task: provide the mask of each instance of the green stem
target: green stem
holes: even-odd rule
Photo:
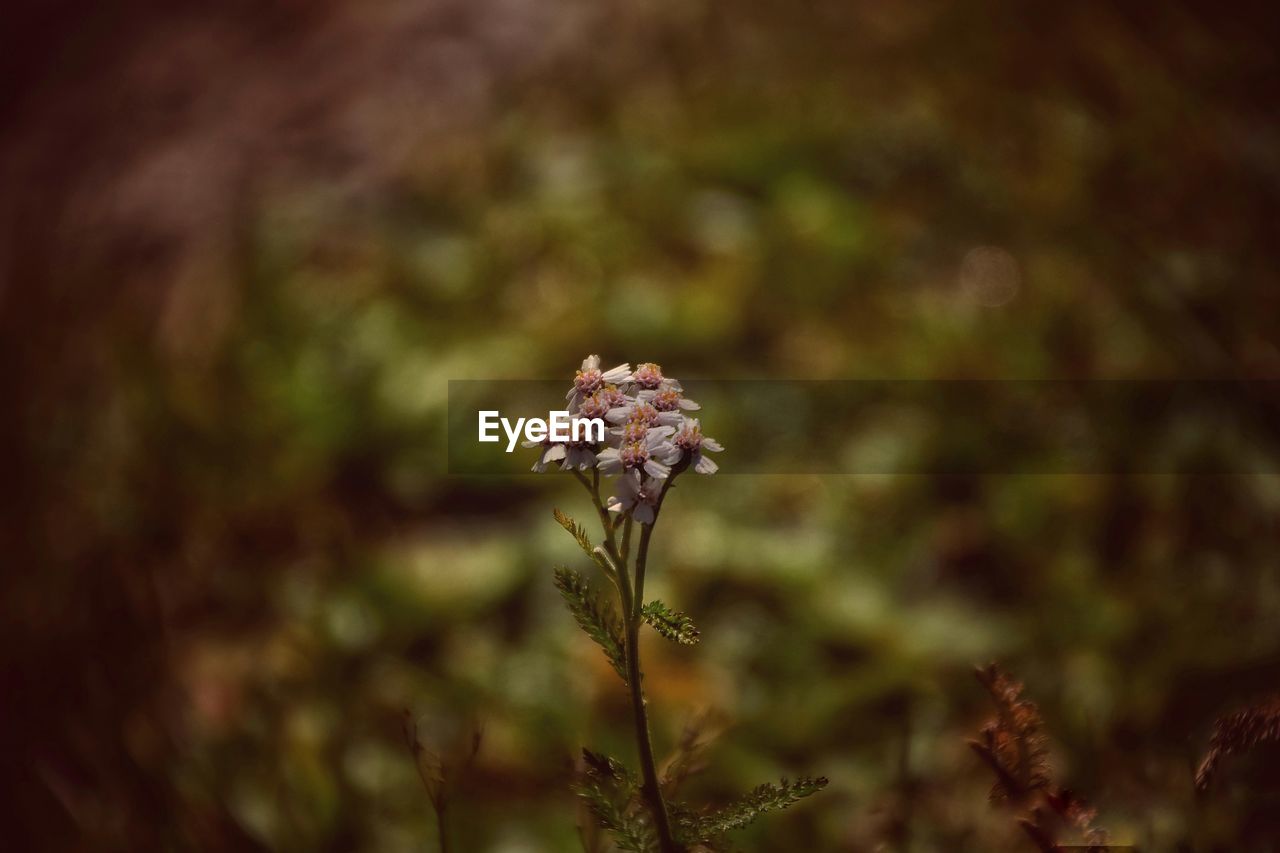
[[[675,478],[683,468],[674,469],[663,487],[654,508],[654,520],[650,525],[642,525],[640,541],[636,559],[636,574],[634,604],[634,618],[638,620],[640,616],[640,611],[643,606],[643,595],[649,543],[656,522],[666,496],[672,485]]]
[[[620,549],[620,556],[621,562],[625,564],[629,560],[630,544],[633,520],[630,514],[628,513],[625,520]]]
[[[672,470],[655,505],[653,523],[642,526],[636,561],[636,580],[633,588],[629,575],[629,556],[632,519],[629,513],[624,523],[621,550],[617,545],[615,537],[616,527],[600,497],[598,469],[594,469],[590,480],[579,471],[572,471],[589,493],[599,516],[606,538],[604,546],[616,563],[620,600],[625,626],[625,664],[642,775],[641,793],[653,817],[662,853],[681,853],[682,849],[675,841],[658,777],[642,684],[643,675],[639,657],[639,630],[642,620],[644,575],[653,528],[665,497],[674,479],[687,465],[678,465]]]
[[[674,841],[665,802],[663,798],[657,773],[646,709],[646,701],[643,693],[638,644],[640,621],[630,617],[627,619],[626,664],[642,777],[641,792],[653,816],[655,827],[663,853],[677,853],[681,849]]]
[[[608,511],[601,500],[599,490],[599,474],[597,469],[593,469],[592,477],[590,481],[578,469],[572,469],[573,476],[584,486],[591,498],[600,519],[605,537],[604,546],[607,552],[616,562],[621,563],[615,540],[615,527]]]
[[[627,628],[626,663],[642,776],[642,793],[653,815],[662,853],[674,853],[680,850],[673,837],[666,805],[662,795],[655,762],[643,688],[639,654],[639,628],[642,623],[643,593],[644,579],[651,536],[663,501],[676,472],[672,472],[655,505],[653,522],[642,526],[635,567],[635,585],[629,610],[624,602]]]

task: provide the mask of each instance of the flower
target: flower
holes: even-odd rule
[[[526,448],[540,446],[542,449],[538,459],[531,468],[532,472],[541,473],[545,471],[548,463],[565,460],[567,451],[566,444],[552,442],[548,439],[540,441],[522,441],[522,446]],[[562,469],[566,466],[562,464]]]
[[[564,470],[575,468],[582,470],[586,470],[595,466],[597,459],[596,450],[598,446],[596,442],[585,440],[576,441],[570,440],[566,445],[566,453],[565,460],[561,467]],[[584,436],[590,435],[590,431],[586,427],[586,422],[592,419],[585,417],[574,416],[571,421],[571,430],[570,435],[578,434]],[[574,431],[579,423],[584,424],[580,432],[575,433]]]
[[[596,451],[597,443],[590,441],[557,441],[547,438],[542,440],[528,440],[521,443],[525,448],[541,447],[542,451],[538,459],[532,467],[533,472],[541,473],[545,471],[549,463],[559,461],[561,470],[579,469],[584,470],[594,467],[597,459]],[[570,435],[575,435],[575,425],[590,419],[582,416],[573,416],[570,420]],[[578,434],[589,435],[589,430],[582,429]]]
[[[602,398],[608,401],[611,408],[630,402],[631,398],[623,392],[615,385],[606,385],[602,393]]]
[[[610,385],[616,386],[632,380],[630,365],[626,363],[614,367],[607,371],[600,370],[600,357],[593,354],[584,359],[580,368],[575,375],[573,386],[566,395],[571,411],[576,410],[585,398]]]
[[[660,412],[675,412],[681,410],[693,411],[702,408],[699,404],[683,397],[683,391],[675,387],[664,387],[657,390],[642,390],[638,392],[637,399],[651,405]]]
[[[712,474],[718,470],[718,465],[712,459],[703,455],[703,451],[712,452],[720,452],[724,449],[715,439],[703,435],[699,421],[693,418],[686,418],[682,427],[672,440],[672,444],[680,450],[690,454],[690,464],[697,473]]]
[[[655,363],[640,363],[633,375],[632,379],[638,388],[648,390],[655,390],[663,383],[664,379],[660,366]]]
[[[608,388],[603,388],[584,398],[579,405],[578,414],[587,418],[605,418],[609,411],[617,405],[614,399],[614,393],[610,392]],[[615,392],[617,386],[610,386]]]
[[[606,448],[597,455],[598,470],[607,475],[644,471],[654,478],[664,479],[670,474],[670,466],[680,460],[681,450],[671,443],[672,428],[668,426],[647,428],[642,438],[624,443],[619,447]]]
[[[643,440],[650,427],[647,423],[640,421],[630,421],[619,427],[614,427],[609,430],[609,443],[614,446],[619,446]]]
[[[700,410],[701,405],[684,397],[683,388],[676,379],[664,376],[658,363],[639,363],[633,373],[628,362],[603,371],[598,354],[584,359],[566,396],[573,421],[601,419],[610,424],[603,442],[546,441],[524,441],[524,447],[541,447],[541,452],[532,470],[541,472],[554,462],[563,470],[585,470],[595,465],[601,473],[612,476],[620,474],[663,481],[670,475],[671,468],[683,459],[699,473],[712,474],[719,467],[707,454],[724,450],[717,441],[703,435],[698,420],[687,417],[685,413]],[[637,478],[637,489],[643,492],[643,486]]]
[[[651,404],[640,400],[636,400],[609,410],[605,416],[605,420],[615,425],[634,424],[641,424],[646,427],[661,426],[666,426],[674,428],[680,425],[681,417],[677,411],[661,411]]]
[[[653,477],[642,477],[638,474],[629,474],[620,478],[616,486],[618,494],[609,498],[607,509],[614,512],[630,512],[634,519],[643,524],[653,524],[655,517],[655,508],[662,489],[662,481]]]

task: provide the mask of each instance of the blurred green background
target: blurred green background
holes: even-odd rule
[[[19,2],[5,35],[0,318],[6,398],[0,709],[7,837],[15,850],[433,851],[436,824],[400,735],[404,708],[439,749],[483,726],[483,749],[454,806],[458,849],[510,852],[578,849],[570,764],[582,744],[633,761],[625,693],[555,597],[550,567],[582,559],[549,514],[553,504],[588,522],[591,509],[570,477],[450,478],[444,466],[447,380],[569,377],[583,356],[659,362],[674,376],[719,378],[1275,378],[1280,375],[1280,142],[1275,13],[1266,5],[1214,3],[547,2],[97,4]],[[779,774],[827,774],[828,791],[737,836],[748,850],[976,851],[1028,849],[1009,817],[986,803],[991,780],[965,745],[988,709],[969,667],[996,658],[1025,680],[1046,716],[1058,778],[1099,806],[1099,824],[1146,849],[1269,849],[1277,831],[1264,777],[1196,801],[1190,773],[1215,714],[1273,689],[1280,680],[1279,479],[1274,476],[1005,476],[686,477],[656,534],[650,593],[696,617],[703,644],[645,648],[657,748],[665,754],[689,721],[708,708],[724,729],[688,796],[714,803]],[[889,419],[859,452],[998,460],[1003,449],[961,430],[938,444]],[[747,423],[733,424],[734,440],[768,442]]]

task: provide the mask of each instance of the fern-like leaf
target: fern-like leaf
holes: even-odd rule
[[[1209,749],[1197,769],[1195,780],[1197,789],[1202,792],[1208,790],[1225,760],[1235,755],[1247,753],[1265,744],[1280,742],[1280,696],[1273,696],[1254,705],[1218,718],[1214,724]]]
[[[556,521],[573,537],[580,547],[588,556],[592,555],[593,546],[584,527],[558,508],[553,508],[553,514]]]
[[[601,828],[611,833],[618,848],[629,853],[655,853],[658,849],[657,838],[644,810],[637,803],[638,781],[621,763],[607,756],[583,748],[583,769],[579,776],[575,789]]]
[[[786,808],[826,787],[828,780],[824,777],[804,777],[793,782],[783,779],[780,784],[765,783],[759,786],[736,802],[706,814],[697,815],[682,810],[675,813],[680,836],[685,843],[710,843],[726,833],[746,826],[765,813]]]
[[[610,663],[621,678],[626,682],[626,673],[622,622],[612,604],[595,594],[580,573],[565,567],[556,567],[555,572],[555,583],[567,605],[581,629],[601,647]]]
[[[583,551],[616,586],[617,582],[617,573],[612,563],[602,549],[593,545],[588,535],[585,527],[557,508],[552,512],[556,521],[572,536]]]
[[[698,643],[701,634],[688,615],[672,610],[659,600],[654,600],[645,605],[641,611],[642,618],[665,638],[679,644],[690,645]]]
[[[975,675],[991,696],[996,708],[996,715],[983,726],[979,739],[969,741],[970,748],[989,765],[996,777],[990,796],[993,802],[1023,803],[1037,792],[1047,788],[1051,781],[1047,758],[1046,738],[1043,732],[1043,721],[1036,705],[1023,697],[1024,685],[993,664],[975,669]]]

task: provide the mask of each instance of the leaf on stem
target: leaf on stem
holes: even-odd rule
[[[556,520],[575,540],[580,547],[612,582],[617,585],[617,571],[602,549],[593,545],[586,531],[585,527],[557,508],[552,512]]]
[[[642,618],[661,635],[670,641],[685,645],[693,645],[700,641],[700,630],[695,626],[690,617],[683,613],[671,610],[661,600],[655,600],[644,605],[641,611]]]
[[[644,809],[638,806],[638,781],[619,761],[583,748],[583,767],[574,790],[582,798],[601,827],[611,833],[619,849],[633,853],[656,853],[659,847],[656,835]]]
[[[1264,745],[1280,742],[1280,696],[1273,696],[1243,709],[1220,717],[1214,723],[1209,749],[1197,769],[1195,780],[1197,790],[1203,792],[1208,790],[1225,760],[1233,756],[1250,752]]]
[[[993,664],[975,669],[975,675],[991,696],[996,708],[996,715],[983,726],[979,739],[969,741],[970,748],[991,767],[996,779],[989,798],[994,802],[1006,801],[1021,804],[1049,785],[1051,780],[1047,759],[1046,737],[1043,732],[1043,721],[1036,705],[1023,697],[1024,685]]]
[[[780,784],[765,783],[759,786],[737,801],[717,810],[699,815],[684,810],[677,812],[676,819],[681,839],[686,843],[710,843],[730,831],[744,827],[765,813],[786,808],[826,787],[828,780],[824,777],[803,777],[793,782],[783,779]]]
[[[565,567],[556,567],[555,572],[555,583],[580,628],[601,647],[614,669],[625,682],[626,674],[622,621],[611,603],[595,594],[580,573]]]
[[[580,547],[588,556],[592,556],[593,546],[585,528],[569,516],[557,508],[553,508],[553,514],[556,521],[573,537]]]

